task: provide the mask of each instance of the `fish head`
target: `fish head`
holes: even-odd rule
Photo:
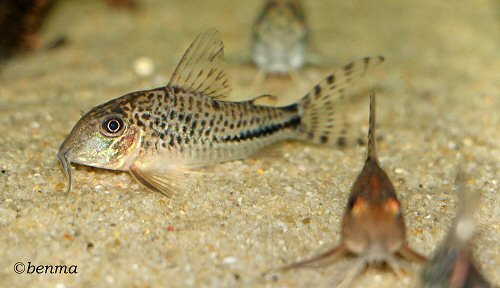
[[[116,170],[125,170],[135,158],[140,139],[140,129],[129,121],[128,115],[121,107],[120,101],[111,101],[94,108],[81,118],[76,124],[60,147],[57,156],[62,165],[63,169],[68,180],[68,186],[67,191],[71,190],[71,163],[80,164],[100,168]]]
[[[254,36],[252,51],[252,57],[257,66],[268,73],[275,74],[279,74],[288,73],[292,70],[299,69],[304,65],[305,59],[306,42],[308,31],[303,12],[302,7],[298,1],[273,0],[268,2],[260,15],[254,25]]]
[[[273,0],[274,1],[269,1],[257,19],[254,25],[254,35],[257,41],[265,42],[268,45],[274,46],[275,49],[282,46],[287,47],[294,46],[298,43],[304,43],[306,40],[308,29],[306,25],[304,14],[300,2],[293,1]]]
[[[346,244],[352,251],[358,254],[364,252],[371,251],[373,247],[378,247],[386,253],[391,254],[397,252],[406,241],[404,220],[401,211],[401,205],[396,195],[392,184],[387,176],[376,163],[371,163],[369,169],[364,169],[353,186],[344,218],[343,229],[343,237]]]

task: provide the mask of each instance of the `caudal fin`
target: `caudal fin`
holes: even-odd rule
[[[376,57],[366,57],[360,60],[352,62],[346,65],[339,71],[327,77],[313,88],[303,99],[299,104],[301,115],[301,138],[305,140],[320,144],[344,146],[357,142],[357,135],[353,136],[353,130],[349,122],[349,115],[350,111],[344,109],[352,100],[347,94],[347,89],[355,84],[356,81],[365,75],[370,68],[384,61],[382,56]]]

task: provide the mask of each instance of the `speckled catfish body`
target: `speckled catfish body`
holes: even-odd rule
[[[277,108],[255,105],[253,101],[231,102],[229,98],[230,88],[227,76],[222,68],[223,62],[223,44],[215,30],[210,29],[195,40],[183,56],[168,85],[155,89],[131,93],[95,107],[78,122],[60,148],[58,156],[69,179],[71,189],[71,162],[96,167],[128,171],[141,183],[151,190],[167,194],[175,192],[176,174],[186,169],[248,157],[264,147],[285,139],[296,139],[332,145],[346,143],[349,139],[342,111],[336,111],[337,105],[347,101],[345,90],[373,64],[380,62],[383,58],[368,58],[346,65],[338,75],[331,75],[320,83],[298,103],[285,107]]]
[[[305,64],[306,58],[306,50],[308,35],[308,29],[306,22],[303,8],[299,0],[268,0],[262,11],[255,22],[253,35],[252,58],[258,67],[264,72],[268,74],[278,74],[289,73],[299,69]]]

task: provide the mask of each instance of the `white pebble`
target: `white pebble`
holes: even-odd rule
[[[143,77],[151,76],[154,72],[154,64],[152,60],[148,57],[138,57],[134,62],[133,67],[134,71],[138,76]]]
[[[233,257],[227,257],[223,259],[223,264],[227,264],[228,265],[236,263],[238,261],[237,258]]]
[[[449,149],[456,150],[458,147],[457,143],[453,141],[449,141],[448,143],[448,147]]]
[[[405,170],[401,168],[396,168],[395,171],[396,174],[407,174],[406,170]]]

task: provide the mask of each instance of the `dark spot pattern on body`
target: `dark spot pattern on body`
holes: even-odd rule
[[[316,99],[320,96],[321,92],[321,87],[320,85],[316,85],[314,88],[314,92]]]
[[[344,66],[344,71],[347,71],[345,72],[352,70],[353,66],[354,66],[354,62],[352,62]]]
[[[179,87],[175,85],[170,87],[171,88],[172,88],[173,93],[178,94],[183,90]]]
[[[212,107],[215,111],[219,111],[220,110],[220,106],[218,102],[213,102],[212,105],[213,103]]]
[[[326,79],[328,85],[330,85],[334,83],[335,79],[333,74],[329,75]]]
[[[268,136],[284,129],[293,128],[300,126],[301,121],[300,117],[296,116],[286,122],[278,124],[273,124],[261,127],[251,130],[243,131],[238,135],[227,136],[222,139],[225,142],[238,142]]]
[[[346,138],[344,137],[339,137],[337,140],[337,145],[341,147],[345,147],[346,145]]]

